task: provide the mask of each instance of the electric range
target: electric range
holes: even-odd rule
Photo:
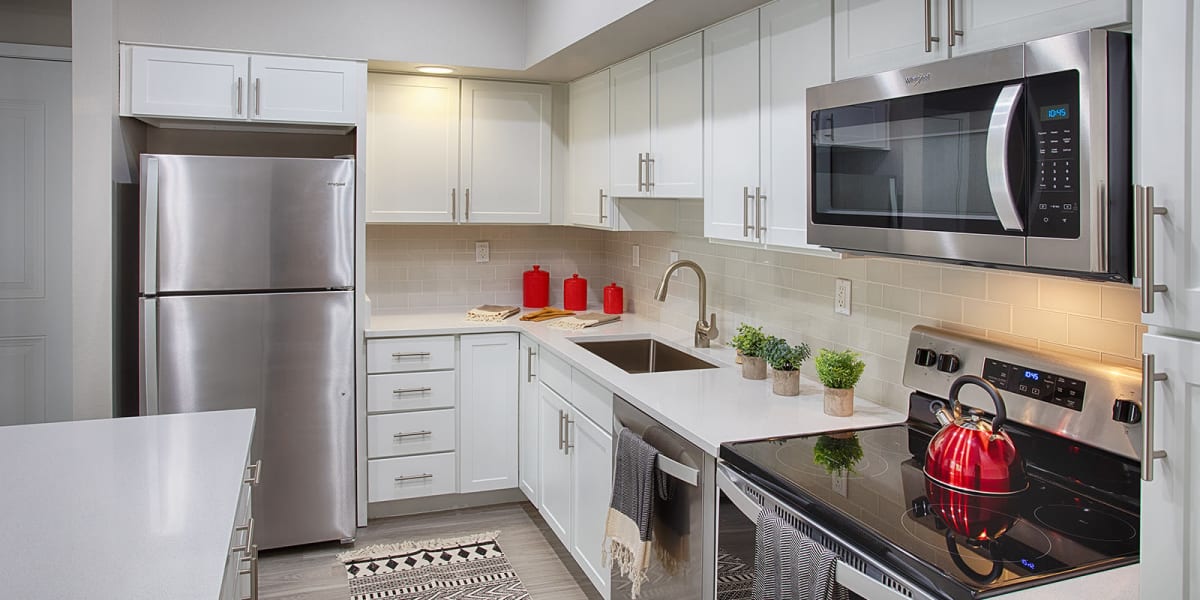
[[[1034,351],[931,328],[916,327],[910,339],[905,384],[918,390],[910,395],[908,421],[894,426],[722,444],[718,482],[723,481],[717,543],[723,555],[739,555],[737,539],[745,540],[746,518],[728,509],[732,495],[775,510],[804,532],[840,555],[839,581],[865,577],[883,587],[850,589],[856,597],[902,597],[958,600],[989,597],[1074,576],[1138,562],[1139,524],[1140,373],[1132,370]],[[1010,415],[1006,428],[1026,465],[1031,485],[1026,491],[1006,496],[969,494],[943,487],[926,477],[922,469],[928,443],[939,427],[933,412],[945,404],[945,391],[958,375],[979,374],[1000,388]],[[964,410],[991,406],[986,394],[963,391]]]

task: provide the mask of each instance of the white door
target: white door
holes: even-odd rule
[[[246,119],[251,109],[249,102],[249,58],[247,54],[171,48],[135,46],[130,49],[130,111],[137,116],[158,116],[203,119]]]
[[[571,457],[565,452],[565,441],[566,417],[570,409],[566,402],[559,395],[544,384],[539,383],[539,450],[540,514],[565,546],[570,546],[571,505]]]
[[[702,33],[696,33],[650,52],[650,159],[645,171],[652,196],[667,198],[701,198],[703,194],[703,63]]]
[[[606,519],[611,500],[613,459],[612,439],[606,428],[599,427],[581,413],[572,409],[567,434],[567,446],[572,465],[571,553],[588,577],[606,599],[610,593],[610,569],[603,564],[603,547]]]
[[[354,125],[357,120],[358,102],[365,65],[351,61],[265,55],[252,55],[250,59],[250,76],[253,81],[251,99],[252,109],[250,113],[252,120],[262,121]]]
[[[421,222],[444,223],[454,222],[459,181],[459,122],[460,82],[456,79],[373,73],[369,75],[367,128],[359,133],[367,135],[366,182],[367,222]]]
[[[518,486],[518,380],[513,376],[518,372],[519,348],[518,334],[512,333],[461,335],[459,354],[459,490],[463,493],[514,488]]]
[[[764,197],[760,204],[767,229],[763,239],[769,245],[804,248],[817,248],[807,243],[808,205],[809,117],[806,105],[806,88],[832,81],[831,53],[830,4],[801,0],[782,0],[763,7],[760,12],[760,174],[759,179]]]
[[[993,0],[944,0],[947,8],[946,25],[939,34],[949,39],[951,25],[949,21],[950,7],[954,8],[954,21],[953,28],[961,32],[956,38],[950,52],[955,55],[982,51],[1025,42],[1055,35],[1131,22],[1129,0],[1007,0],[1000,2]]]
[[[1155,357],[1155,371],[1166,375],[1166,380],[1153,384],[1152,410],[1144,412],[1143,423],[1153,421],[1155,450],[1166,451],[1166,457],[1154,461],[1153,481],[1142,482],[1141,527],[1141,598],[1158,600],[1181,600],[1195,598],[1200,591],[1200,572],[1195,567],[1200,555],[1200,522],[1193,517],[1200,511],[1200,447],[1192,439],[1200,429],[1200,342],[1147,334],[1143,340],[1145,354]]]
[[[571,224],[609,229],[613,227],[612,208],[613,204],[609,197],[610,131],[610,115],[611,109],[609,71],[606,69],[571,83],[569,87],[569,137],[568,218]]]
[[[72,419],[71,305],[71,188],[71,64],[67,62],[0,58],[0,287],[0,426]]]
[[[550,85],[489,81],[463,80],[462,87],[460,158],[460,176],[464,194],[461,203],[460,222],[483,223],[550,223],[551,213],[551,90]]]
[[[518,480],[519,486],[529,500],[536,506],[540,505],[539,495],[538,473],[540,440],[539,431],[539,407],[537,370],[538,346],[528,338],[521,336],[519,344],[519,365],[518,420]]]
[[[644,158],[650,151],[650,53],[646,53],[610,67],[611,87],[611,158],[610,162],[612,197],[645,197],[649,195],[645,182]]]
[[[756,224],[754,196],[759,180],[759,13],[754,11],[726,21],[704,31],[704,165],[704,196],[705,236],[733,241],[755,241],[762,238]]]
[[[836,79],[843,79],[911,66],[949,57],[944,30],[946,0],[834,0],[833,26],[834,56],[834,71]]]

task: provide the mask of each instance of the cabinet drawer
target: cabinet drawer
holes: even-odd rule
[[[539,370],[536,374],[539,380],[562,396],[569,397],[571,392],[571,367],[562,359],[543,349],[537,353]]]
[[[451,409],[368,416],[368,458],[376,458],[449,451],[455,450],[456,434],[455,411]]]
[[[573,377],[572,392],[568,397],[571,404],[580,412],[596,423],[605,431],[611,433],[613,409],[612,410],[613,394],[606,388],[580,372],[575,371]]]
[[[422,337],[369,340],[367,346],[367,367],[369,373],[380,373],[422,371],[454,368],[455,364],[454,336],[440,336],[438,337]]]
[[[368,375],[367,410],[372,413],[443,408],[452,408],[456,405],[455,382],[455,371],[433,371],[426,372]]]
[[[369,494],[369,501],[374,502],[455,493],[457,489],[456,457],[454,452],[449,453],[395,458],[368,460]]]

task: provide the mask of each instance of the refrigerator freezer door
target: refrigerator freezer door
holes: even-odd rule
[[[354,223],[354,160],[341,159],[294,159],[160,155],[141,156],[141,293],[146,294],[181,292],[281,290],[345,288],[353,287]]]
[[[355,537],[354,292],[302,292],[292,293],[160,297],[145,301],[155,306],[157,338],[157,362],[143,366],[156,369],[158,410],[162,414],[255,407],[258,414],[251,460],[262,459],[262,476],[254,497],[255,535],[261,549]]]

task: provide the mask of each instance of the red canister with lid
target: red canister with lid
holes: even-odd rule
[[[603,291],[603,311],[607,314],[623,314],[623,289],[614,282],[610,286],[606,286]]]
[[[533,265],[532,270],[524,272],[523,285],[523,303],[525,308],[543,308],[549,305],[549,273],[545,271],[540,271],[540,265]]]
[[[583,311],[587,309],[587,280],[581,277],[576,273],[571,278],[564,280],[564,309],[572,311]]]

